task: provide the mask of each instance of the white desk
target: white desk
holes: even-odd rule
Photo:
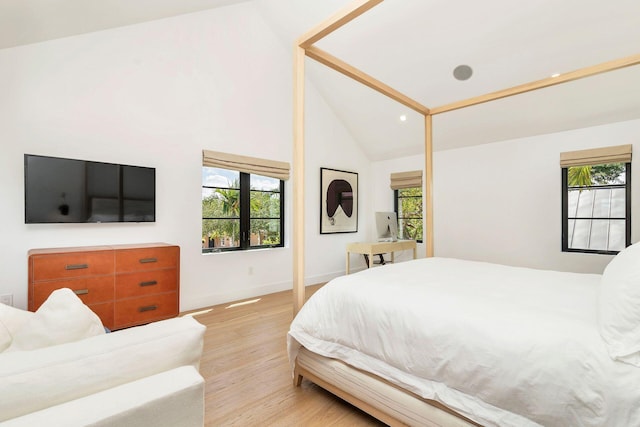
[[[350,274],[350,254],[353,253],[368,255],[370,269],[373,265],[373,256],[376,254],[391,253],[391,262],[394,262],[394,252],[413,249],[413,259],[417,259],[417,246],[415,240],[400,240],[393,242],[360,242],[348,244],[346,248],[346,274]]]

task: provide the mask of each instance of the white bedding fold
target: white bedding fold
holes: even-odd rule
[[[484,425],[552,425],[619,426],[640,425],[640,369],[609,359],[597,327],[597,301],[600,275],[553,272],[442,258],[428,258],[381,267],[338,278],[321,288],[304,306],[292,324],[288,337],[291,362],[300,345],[325,356],[339,359],[361,369],[378,375],[423,397],[436,400]]]

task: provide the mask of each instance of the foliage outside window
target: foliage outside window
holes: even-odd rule
[[[421,243],[423,238],[423,214],[422,191],[422,187],[412,187],[394,190],[394,199],[395,209],[398,219],[398,234],[400,239],[404,239],[415,240]]]
[[[562,238],[562,251],[615,254],[630,244],[631,230],[631,187],[631,163],[610,163],[601,165],[573,166],[562,168],[563,191],[562,196],[563,211]]]
[[[284,181],[274,178],[219,168],[204,166],[202,170],[202,253],[235,250],[241,250],[284,246]]]

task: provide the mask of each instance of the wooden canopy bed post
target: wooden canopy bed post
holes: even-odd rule
[[[426,256],[430,257],[434,256],[434,237],[433,233],[434,229],[433,211],[433,133],[432,114],[428,112],[425,116],[425,188],[423,192],[426,206],[424,207],[426,215],[425,216],[427,234],[425,239],[426,247]]]
[[[305,69],[304,64],[306,53],[306,49],[322,38],[359,16],[384,0],[357,0],[351,5],[320,24],[299,38],[294,47],[294,100],[293,107],[294,135],[293,146],[294,156],[293,167],[294,171],[293,178],[294,191],[293,214],[293,276],[294,316],[298,313],[305,300],[304,266],[305,260],[305,254],[304,235],[305,231],[304,204],[304,106],[305,100],[304,91]]]
[[[384,0],[357,0],[351,5],[308,32],[298,39],[294,47],[294,185],[294,232],[293,242],[294,262],[294,281],[293,285],[294,305],[294,316],[300,310],[305,300],[304,269],[304,210],[303,201],[304,175],[304,56],[307,56],[341,73],[422,114],[426,117],[431,113],[428,108],[392,88],[313,45],[315,43],[364,13]],[[431,187],[431,175],[429,170],[426,174],[426,198],[428,219],[426,228],[427,238],[427,256],[433,256],[433,220],[430,214],[432,210]],[[431,147],[430,131],[425,138],[425,147]],[[430,129],[430,118],[426,118],[428,125]]]
[[[305,76],[304,65],[305,59],[304,48],[296,46],[294,54],[294,106],[293,110],[294,114],[293,179],[293,190],[294,194],[293,201],[293,240],[292,244],[293,252],[293,276],[294,317],[305,302],[304,266],[304,161],[304,91],[305,87],[304,80]]]

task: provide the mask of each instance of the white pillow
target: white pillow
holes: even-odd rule
[[[636,243],[619,252],[612,260],[605,269],[601,281],[599,305],[599,319],[600,333],[606,344],[610,356],[614,359],[640,367],[640,243]]]
[[[22,326],[28,320],[35,314],[31,312],[22,310],[0,303],[0,352],[6,350],[11,344],[14,335]]]
[[[92,311],[68,288],[63,288],[52,292],[48,298],[36,312],[29,321],[25,322],[22,326],[13,336],[13,341],[7,351],[29,350],[76,341],[93,336],[106,333],[98,316]]]
[[[2,322],[0,320],[0,353],[7,349],[11,344],[12,340],[12,336]]]

